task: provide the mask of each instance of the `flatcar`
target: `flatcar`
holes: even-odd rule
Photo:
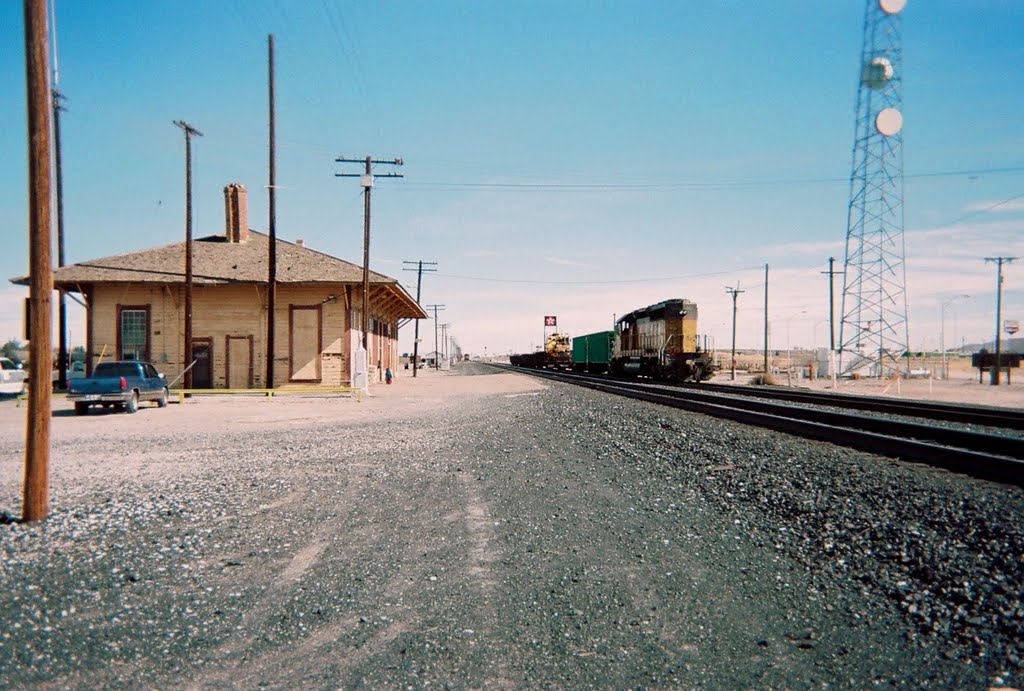
[[[697,304],[684,299],[671,299],[629,312],[617,320],[614,331],[604,331],[577,337],[573,341],[573,369],[594,372],[609,371],[615,374],[650,377],[656,379],[701,381],[711,378],[715,371],[714,357],[707,338],[697,335]]]
[[[571,344],[572,340],[568,335],[556,333],[549,334],[546,338],[544,349],[531,353],[510,355],[510,364],[514,366],[538,368],[567,369],[571,368]]]

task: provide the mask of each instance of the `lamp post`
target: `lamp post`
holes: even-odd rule
[[[960,294],[949,299],[942,303],[940,314],[940,348],[942,356],[942,380],[948,380],[948,371],[947,358],[944,337],[944,331],[945,315],[947,308],[957,300],[963,298],[965,299],[971,297],[966,294]]]
[[[792,360],[791,353],[790,330],[791,320],[796,317],[807,313],[807,310],[801,310],[801,311],[791,315],[785,319],[786,327],[787,353],[787,379],[790,386],[792,382]]]

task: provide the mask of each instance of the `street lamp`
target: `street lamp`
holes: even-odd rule
[[[790,386],[792,382],[792,358],[791,353],[790,330],[791,321],[796,317],[807,313],[807,310],[802,310],[791,315],[784,320],[786,324],[787,359],[787,379]]]
[[[944,337],[944,326],[946,309],[957,300],[963,298],[965,299],[971,297],[966,294],[960,294],[953,297],[942,303],[940,314],[940,348],[942,355],[942,380],[948,380],[948,371],[947,358]]]

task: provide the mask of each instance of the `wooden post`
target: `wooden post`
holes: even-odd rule
[[[31,370],[28,388],[28,411],[22,521],[44,520],[48,513],[48,482],[49,424],[51,413],[51,370],[52,364],[51,317],[53,281],[51,262],[51,102],[50,96],[46,10],[46,0],[24,0],[27,102],[30,291],[29,300],[30,364]]]

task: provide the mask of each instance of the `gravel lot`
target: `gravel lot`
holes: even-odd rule
[[[0,617],[0,686],[15,687],[297,688],[500,687],[862,688],[878,684],[970,689],[1024,684],[1024,607],[1020,600],[1024,551],[1024,492],[821,444],[792,439],[692,414],[667,410],[467,364],[450,373],[424,372],[414,381],[407,372],[363,402],[332,396],[197,397],[168,409],[74,417],[65,401],[57,401],[51,427],[51,518],[32,525],[19,524],[25,409],[0,401]]]

